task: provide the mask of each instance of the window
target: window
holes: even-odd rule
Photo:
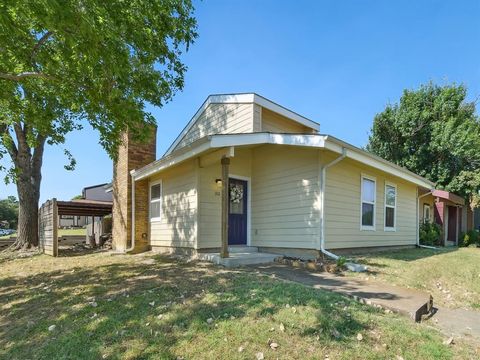
[[[162,189],[162,185],[160,181],[159,183],[155,183],[151,185],[150,190],[150,220],[152,221],[156,221],[160,220],[161,216],[161,205]]]
[[[396,223],[396,195],[397,189],[395,185],[391,184],[386,184],[385,187],[385,224],[384,222],[385,231],[395,231]]]
[[[376,190],[376,183],[375,179],[362,176],[361,193],[361,230],[375,230],[375,212]]]
[[[431,209],[429,204],[424,204],[423,207],[423,222],[426,223],[431,221]]]

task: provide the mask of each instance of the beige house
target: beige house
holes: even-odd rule
[[[222,240],[230,246],[249,246],[273,253],[310,255],[363,248],[413,246],[418,243],[419,194],[432,191],[433,183],[407,170],[329,135],[321,134],[319,124],[256,94],[210,95],[163,156],[155,161],[155,135],[147,145],[136,145],[126,138],[116,164],[114,182],[114,248],[120,251],[150,249],[161,252],[179,252],[193,254],[204,252],[220,251]]]

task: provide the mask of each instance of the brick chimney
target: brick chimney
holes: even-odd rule
[[[126,131],[123,135],[123,141],[118,151],[118,158],[114,164],[113,191],[113,227],[112,231],[113,243],[113,249],[119,251],[123,251],[131,246],[131,230],[132,226],[131,217],[132,210],[131,201],[131,180],[130,171],[136,169],[140,168],[156,160],[156,127],[152,127],[151,137],[144,143],[137,143],[132,140],[130,135]],[[135,187],[135,247],[134,252],[139,252],[149,250],[149,221],[148,217],[149,207],[149,198],[148,179],[137,181]]]

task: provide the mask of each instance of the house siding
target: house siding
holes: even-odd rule
[[[252,203],[251,207],[252,215],[252,245],[262,247],[301,248],[313,249],[318,241],[319,218],[318,201],[318,150],[284,146],[270,146],[266,145],[254,149],[253,153],[252,166],[253,179],[252,184]]]
[[[266,132],[279,133],[310,133],[314,132],[314,130],[296,122],[281,115],[266,109],[262,107],[262,114],[261,112],[262,122],[262,131]]]
[[[174,150],[185,146],[207,135],[219,134],[242,133],[250,133],[254,131],[254,104],[210,104],[203,112],[197,120],[177,145]]]
[[[196,247],[197,235],[197,216],[198,212],[197,199],[197,162],[194,160],[190,160],[176,167],[163,172],[150,179],[150,183],[160,180],[162,181],[162,190],[161,217],[159,221],[154,221],[150,222],[150,240],[152,248],[157,247],[185,247],[192,248]]]
[[[327,169],[325,199],[325,247],[331,249],[346,248],[412,245],[416,243],[416,227],[417,223],[416,204],[416,186],[412,184],[357,162],[350,159],[346,159]],[[360,230],[361,217],[360,213],[361,205],[361,174],[376,178],[375,230]],[[385,187],[386,182],[395,184],[397,188],[396,223],[396,231],[384,231]],[[322,161],[326,163],[339,156],[325,152]]]
[[[216,248],[221,246],[221,188],[216,184],[215,180],[221,177],[220,157],[217,162],[211,165],[199,169],[199,235],[198,248]],[[229,170],[230,174],[242,177],[251,177],[251,164],[252,154],[250,149],[240,149],[235,151],[235,155],[231,160]]]

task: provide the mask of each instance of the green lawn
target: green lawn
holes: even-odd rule
[[[59,229],[58,232],[58,236],[77,235],[86,235],[86,229],[80,228],[76,228],[78,229]],[[12,235],[0,236],[0,239],[7,239],[13,236],[16,236],[16,234],[10,234]]]
[[[469,247],[471,248],[450,248],[438,250],[420,249],[413,249],[390,252],[384,252],[366,256],[357,257],[358,261],[369,266],[370,273],[350,275],[380,280],[392,284],[425,290],[432,294],[435,304],[453,308],[480,309],[480,248]]]
[[[466,359],[475,357],[475,351],[469,343],[457,340],[454,346],[442,345],[444,337],[435,330],[394,314],[385,314],[379,310],[352,301],[335,294],[284,282],[249,270],[229,271],[209,265],[192,262],[185,263],[165,257],[149,255],[122,255],[112,256],[106,253],[97,253],[81,256],[52,258],[44,255],[12,260],[6,258],[1,262],[0,285],[0,359],[179,359],[255,359],[258,353],[263,353],[264,359],[319,359],[372,359]]]

